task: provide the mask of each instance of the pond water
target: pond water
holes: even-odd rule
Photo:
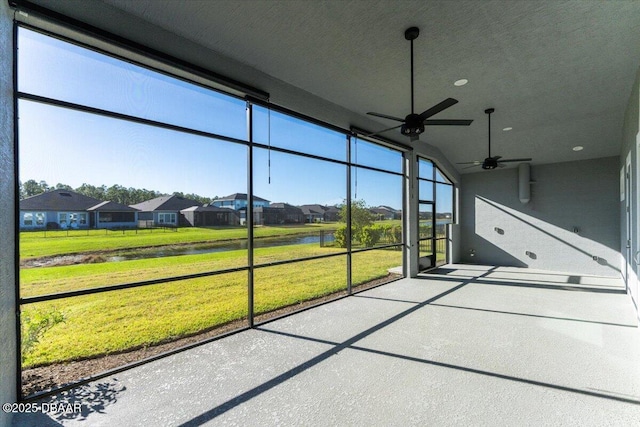
[[[173,256],[202,254],[247,249],[247,239],[219,242],[208,244],[203,244],[146,249],[133,252],[120,253],[116,255],[106,257],[106,262],[112,262]],[[291,236],[272,238],[258,238],[254,240],[254,248],[294,245],[299,244],[308,244],[319,243],[322,241],[326,244],[334,243],[335,237],[333,233],[327,232],[323,236],[318,235]]]

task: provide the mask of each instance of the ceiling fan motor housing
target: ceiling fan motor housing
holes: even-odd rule
[[[409,27],[405,32],[405,39],[410,41],[414,40],[418,37],[419,33],[419,28],[415,27]]]
[[[424,132],[425,128],[424,126],[424,122],[420,115],[416,114],[409,114],[405,119],[405,121],[401,128],[402,134],[407,135],[418,135]]]
[[[482,167],[483,169],[488,170],[492,170],[497,168],[498,164],[498,160],[494,158],[488,158],[483,162]]]

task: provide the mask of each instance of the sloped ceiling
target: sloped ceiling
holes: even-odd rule
[[[461,101],[433,118],[475,119],[470,127],[428,127],[417,144],[427,143],[439,148],[452,163],[482,159],[487,156],[487,120],[484,110],[489,107],[497,109],[492,118],[492,154],[510,157],[533,157],[533,165],[619,155],[624,114],[640,59],[640,1],[598,1],[502,1],[393,1],[389,0],[341,1],[216,0],[212,1],[102,0],[107,4],[357,113],[372,111],[403,117],[410,112],[409,42],[404,39],[404,29],[417,25],[422,32],[415,42],[416,110],[422,111],[450,96]],[[76,4],[90,14],[91,2],[85,1]],[[394,124],[384,119],[377,119],[381,130]],[[465,78],[469,84],[456,88],[454,81]],[[38,2],[55,9],[59,2]],[[571,150],[576,144],[585,147],[580,153]],[[393,131],[386,135],[403,138]]]

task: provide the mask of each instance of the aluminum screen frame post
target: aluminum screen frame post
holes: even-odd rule
[[[248,147],[247,166],[247,205],[245,223],[247,230],[247,251],[248,273],[248,281],[247,285],[248,293],[248,310],[247,314],[249,327],[254,329],[254,276],[253,241],[254,237],[253,228],[253,140],[253,107],[250,101],[247,101],[247,123],[248,139],[249,143]]]
[[[346,186],[346,227],[345,234],[346,238],[347,260],[347,295],[353,295],[352,286],[352,265],[351,222],[351,173],[352,169],[351,152],[351,135],[347,135],[347,163]]]
[[[19,401],[23,401],[22,384],[21,317],[20,292],[20,269],[19,234],[20,230],[19,223],[19,185],[18,181],[19,173],[18,152],[19,136],[18,131],[19,127],[18,106],[18,37],[19,25],[14,19],[12,31],[12,40],[13,44],[12,49],[12,80],[13,90],[12,110],[13,118],[12,122],[13,128],[13,139],[11,139],[13,146],[13,157],[7,156],[7,158],[12,158],[14,163],[12,170],[14,175],[13,180],[13,198],[14,220],[13,229],[14,233],[13,244],[13,252],[14,296],[15,330],[15,369],[16,373],[15,388],[15,398]]]
[[[410,212],[410,199],[409,190],[411,186],[409,171],[410,171],[409,164],[412,157],[412,152],[402,152],[402,174],[403,178],[402,183],[402,204],[403,208],[402,217],[402,247],[402,273],[404,278],[409,277],[410,273],[408,258],[409,252],[410,239],[408,238],[409,222],[408,212]]]

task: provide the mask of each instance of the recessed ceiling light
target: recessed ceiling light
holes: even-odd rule
[[[582,146],[576,146],[572,148],[572,150],[578,152],[576,151],[580,151],[584,149],[584,147]]]
[[[461,79],[454,82],[455,87],[456,86],[462,86],[468,83],[468,80],[466,79]]]
[[[503,131],[510,131],[514,128],[510,127],[507,127],[503,128]]]

